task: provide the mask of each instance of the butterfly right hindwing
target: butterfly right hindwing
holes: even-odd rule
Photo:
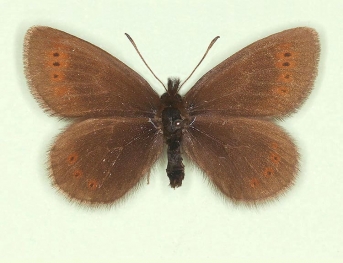
[[[299,156],[296,147],[287,133],[281,128],[272,122],[261,120],[256,120],[247,118],[212,116],[198,116],[192,125],[185,131],[183,143],[184,151],[205,173],[209,177],[211,182],[225,195],[235,201],[239,202],[254,203],[258,201],[269,199],[284,191],[292,184],[295,179],[298,169]]]

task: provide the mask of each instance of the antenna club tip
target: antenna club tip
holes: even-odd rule
[[[128,33],[124,33],[128,39],[132,40],[132,39]]]
[[[220,36],[216,36],[212,41],[213,45],[220,37]]]

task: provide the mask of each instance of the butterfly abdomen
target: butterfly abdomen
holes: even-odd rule
[[[163,132],[166,144],[168,145],[167,154],[168,157],[167,174],[170,180],[170,187],[175,188],[181,186],[184,178],[184,166],[182,162],[181,152],[182,130],[182,121],[180,111],[176,108],[170,107],[166,107],[162,112],[162,116]]]

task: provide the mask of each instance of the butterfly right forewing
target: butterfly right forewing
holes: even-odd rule
[[[316,75],[320,49],[318,35],[316,31],[310,28],[302,27],[287,30],[277,33],[251,44],[225,60],[207,73],[186,93],[185,98],[186,107],[192,117],[201,114],[220,114],[226,116],[237,116],[260,117],[279,118],[290,114],[298,109],[311,91]]]

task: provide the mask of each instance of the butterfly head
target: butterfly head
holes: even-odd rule
[[[164,105],[168,107],[169,106],[174,107],[178,104],[182,102],[182,98],[178,93],[180,86],[180,79],[176,78],[174,79],[168,78],[168,87],[166,92],[161,96],[161,100]]]

